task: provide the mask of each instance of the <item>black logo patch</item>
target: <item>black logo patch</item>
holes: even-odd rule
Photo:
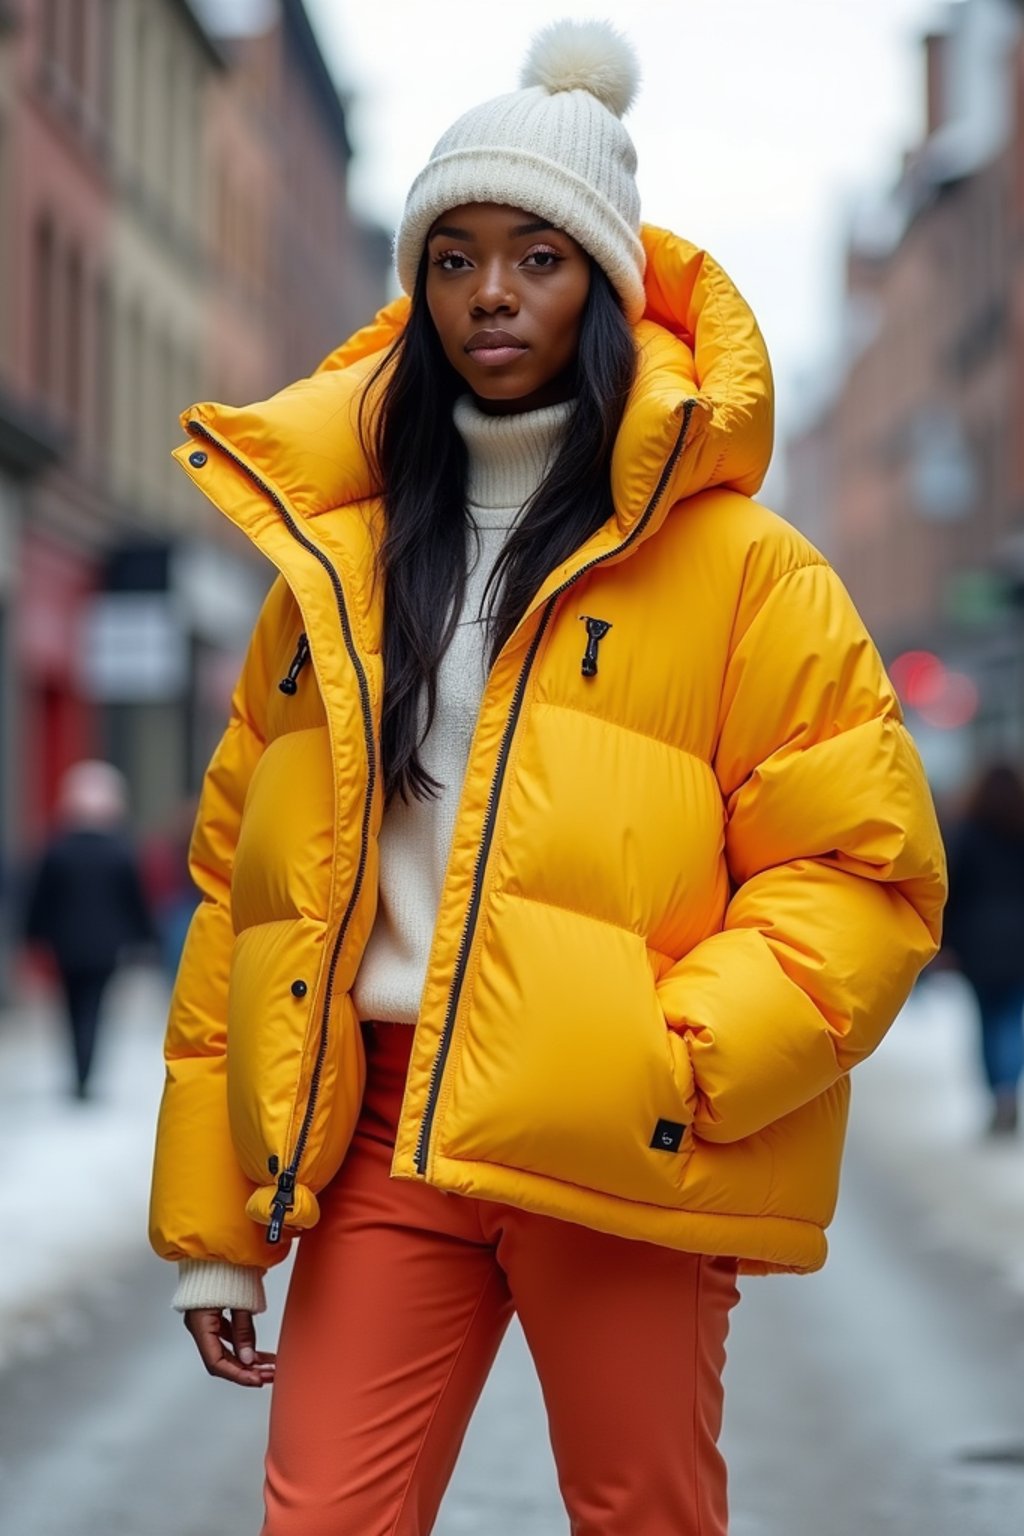
[[[684,1124],[665,1119],[658,1119],[650,1144],[650,1148],[671,1152],[679,1151],[686,1128]]]

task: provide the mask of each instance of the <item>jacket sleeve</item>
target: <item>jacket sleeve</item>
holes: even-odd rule
[[[945,884],[942,845],[924,772],[880,660],[839,578],[819,560],[787,571],[768,586],[751,611],[742,599],[724,681],[715,766],[725,806],[725,849],[731,892],[722,930],[701,942],[659,979],[659,994],[667,1021],[689,1043],[696,1095],[694,1130],[709,1141],[731,1141],[750,1135],[816,1097],[875,1048],[905,1000],[916,976],[938,948]]]
[[[263,1269],[285,1255],[287,1242],[268,1250],[261,1229],[244,1211],[253,1186],[239,1167],[230,1137],[226,1089],[226,1039],[228,984],[234,939],[230,898],[231,873],[248,784],[264,747],[266,702],[271,685],[270,662],[289,592],[279,577],[263,606],[233,698],[228,724],[206,772],[190,846],[189,867],[201,897],[187,935],[172,996],[164,1049],[166,1075],[158,1125],[150,1211],[150,1241],[159,1255],[170,1260],[198,1260]]]

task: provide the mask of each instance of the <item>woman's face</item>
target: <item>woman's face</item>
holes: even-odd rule
[[[571,398],[582,316],[590,285],[590,258],[572,238],[531,212],[497,204],[473,203],[454,208],[436,220],[428,236],[426,294],[429,311],[447,357],[484,409],[496,413],[531,410]]]

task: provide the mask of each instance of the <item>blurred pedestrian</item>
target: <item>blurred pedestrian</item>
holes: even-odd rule
[[[264,1272],[302,1232],[282,1329],[268,1450],[264,1536],[419,1536],[430,1531],[468,1420],[512,1312],[518,1313],[540,1375],[571,1528],[595,1536],[721,1536],[726,1524],[726,1470],[718,1449],[725,1340],[738,1272],[811,1271],[824,1262],[846,1115],[847,1069],[873,1049],[936,947],[944,885],[941,847],[923,772],[876,653],[835,574],[796,531],[752,500],[771,457],[770,366],[749,307],[707,252],[640,222],[634,148],[620,119],[636,88],[632,51],[604,24],[557,23],[534,43],[522,89],[471,110],[447,132],[411,189],[396,247],[406,293],[308,378],[261,407],[195,406],[181,464],[279,567],[201,795],[191,865],[205,896],[191,925],[172,1002],[150,1221],[156,1251],[181,1264],[176,1300],[210,1374],[252,1388],[275,1379],[275,1357],[254,1347]]]
[[[123,775],[110,764],[96,760],[83,760],[71,767],[61,781],[58,803],[58,829],[46,847],[29,881],[24,930],[26,940],[48,947],[55,961],[64,995],[73,1060],[75,1097],[87,1097],[105,989],[126,947],[149,944],[155,936],[140,879],[135,853],[127,832],[127,793]]]
[[[943,956],[960,970],[976,995],[980,1032],[981,1060],[991,1102],[989,1131],[996,1136],[1015,1133],[1019,1122],[1019,1089],[1024,1066],[1024,783],[1014,766],[997,762],[983,769],[972,789],[962,818],[948,838],[950,894],[945,926]]]

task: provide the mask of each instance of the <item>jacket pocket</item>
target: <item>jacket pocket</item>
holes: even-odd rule
[[[693,1143],[689,1122],[695,1092],[686,1044],[667,1028],[657,996],[644,942],[638,935],[588,916],[503,892],[493,897],[487,934],[465,1016],[449,1061],[434,1134],[437,1149],[444,1157],[499,1164],[629,1199],[677,1207]]]

